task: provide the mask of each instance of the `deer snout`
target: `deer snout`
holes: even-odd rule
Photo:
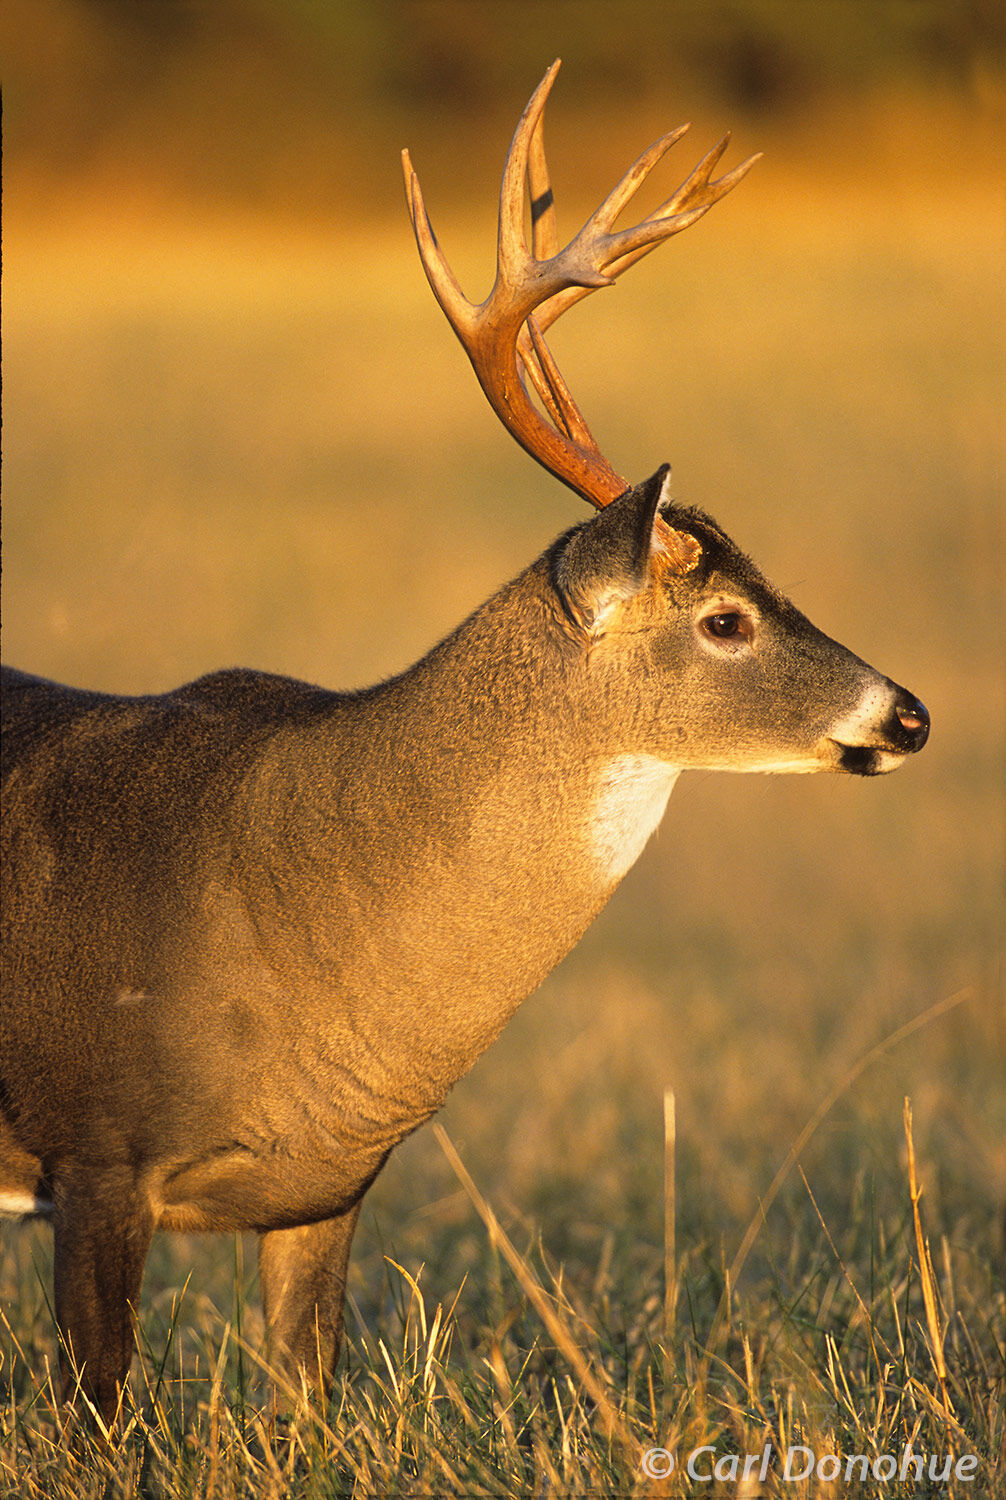
[[[856,709],[833,727],[829,737],[834,768],[853,774],[871,776],[885,773],[900,765],[906,756],[922,749],[928,738],[930,727],[930,714],[918,698],[888,679],[875,677],[866,689]]]

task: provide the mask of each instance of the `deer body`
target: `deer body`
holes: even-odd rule
[[[256,672],[222,672],[160,697],[132,699],[82,693],[5,672],[6,994],[1,1025],[5,1129],[15,1144],[2,1185],[8,1203],[55,1209],[59,1303],[71,1302],[81,1260],[114,1265],[124,1205],[132,1205],[131,1245],[144,1247],[154,1229],[287,1231],[303,1225],[347,1225],[394,1144],[432,1114],[525,998],[578,939],[653,831],[681,766],[840,769],[851,754],[863,771],[900,759],[921,737],[898,719],[915,701],[813,628],[704,517],[681,517],[703,544],[705,565],[682,579],[663,574],[656,534],[662,474],[559,543],[408,673],[371,690],[346,696]],[[700,633],[727,601],[758,617],[758,639],[748,649]],[[124,1374],[120,1358],[98,1393],[106,1408]],[[92,1365],[128,1336],[121,1326],[91,1353]],[[303,1342],[287,1327],[279,1342],[310,1366]],[[100,1210],[86,1235],[78,1231],[81,1199]]]
[[[4,671],[4,995],[0,1019],[0,1211],[52,1213],[56,1237],[56,1313],[66,1344],[99,1411],[112,1415],[128,1368],[144,1258],[154,1230],[258,1230],[264,1304],[277,1358],[293,1378],[329,1381],[339,1345],[346,1262],[360,1201],[395,1144],[432,1115],[525,998],[579,939],[655,829],[681,769],[885,771],[925,743],[929,720],[917,700],[822,634],[771,586],[707,516],[671,507],[665,470],[631,491],[605,465],[603,484],[623,492],[592,521],[572,530],[408,672],[366,691],[345,695],[252,671],[221,672],[159,697],[123,698],[77,691]],[[534,353],[554,386],[538,332]]]

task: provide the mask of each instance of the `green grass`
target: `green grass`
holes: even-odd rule
[[[1002,833],[997,382],[1001,373],[992,199],[961,120],[931,119],[917,166],[918,114],[874,120],[868,139],[823,127],[776,151],[728,204],[571,320],[555,342],[571,382],[611,459],[634,479],[671,457],[681,498],[705,505],[819,624],[926,700],[935,725],[926,753],[889,779],[682,777],[661,831],[594,928],[452,1096],[442,1117],[452,1141],[567,1332],[563,1343],[508,1264],[430,1130],[404,1143],[366,1201],[351,1266],[348,1350],[331,1411],[273,1433],[267,1418],[253,1249],[222,1237],[159,1237],[148,1267],[127,1435],[114,1450],[61,1444],[47,1371],[55,1365],[46,1228],[3,1229],[0,1286],[3,1399],[0,1486],[17,1495],[631,1494],[643,1448],[712,1445],[721,1456],[796,1442],[823,1454],[975,1453],[978,1476],[940,1493],[992,1494],[1003,1473],[1006,1040],[998,978]],[[578,516],[577,505],[499,436],[417,270],[404,218],[331,229],[244,218],[188,221],[175,208],[74,203],[57,219],[34,213],[23,193],[5,208],[5,659],[64,680],[121,691],[159,690],[213,667],[240,662],[352,687],[412,660]],[[901,1122],[909,1095],[953,1416],[944,1407],[924,1311]],[[466,287],[487,284],[492,191],[478,205],[430,210]],[[677,1095],[677,1321],[670,1339],[664,1322],[664,1088]],[[920,1490],[870,1479],[859,1489],[770,1479],[766,1493],[898,1495]],[[832,1104],[760,1219],[760,1206],[807,1122],[832,1094]],[[956,995],[961,1001],[849,1076],[883,1039]],[[723,1305],[727,1274],[752,1223],[758,1232]],[[710,1493],[676,1471],[664,1494]]]

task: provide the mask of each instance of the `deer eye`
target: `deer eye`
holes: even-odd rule
[[[710,635],[718,639],[726,639],[744,633],[742,616],[736,612],[726,612],[709,616],[702,620],[702,628]]]

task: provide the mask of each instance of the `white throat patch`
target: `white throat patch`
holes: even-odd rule
[[[649,838],[659,824],[680,769],[654,757],[626,754],[609,761],[601,768],[588,834],[591,849],[600,870],[609,879],[619,881],[637,860]]]

